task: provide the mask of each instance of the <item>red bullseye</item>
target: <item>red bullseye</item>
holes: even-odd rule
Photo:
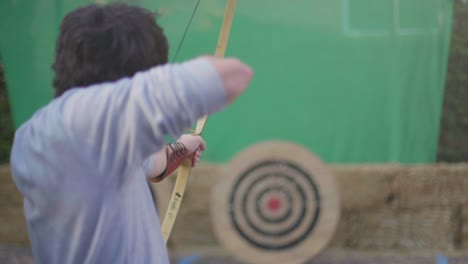
[[[267,205],[268,207],[271,211],[276,211],[281,208],[282,204],[281,205],[281,200],[277,197],[271,197],[268,201]]]

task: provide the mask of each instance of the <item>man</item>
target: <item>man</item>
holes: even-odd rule
[[[161,234],[158,219],[147,183],[147,176],[157,181],[164,177],[171,164],[163,164],[168,154],[164,139],[167,135],[184,140],[183,132],[202,116],[218,111],[241,95],[252,78],[251,68],[236,59],[219,59],[212,57],[200,57],[181,64],[162,64],[167,56],[157,59],[165,42],[162,31],[156,24],[152,15],[143,9],[120,4],[104,6],[88,6],[74,11],[64,18],[57,43],[56,60],[53,67],[56,75],[54,82],[57,98],[38,111],[16,131],[11,157],[11,165],[14,181],[24,197],[24,207],[35,263],[169,263],[168,256]],[[203,139],[197,138],[173,146],[169,149],[187,157],[205,148]]]
[[[104,7],[96,5],[90,5],[77,9],[64,18],[61,28],[61,33],[57,41],[56,59],[53,68],[56,74],[54,80],[55,94],[57,98],[69,89],[109,81],[114,81],[120,78],[132,76],[137,70],[145,70],[154,66],[166,64],[168,60],[168,43],[161,27],[155,23],[154,14],[140,8],[119,4],[114,4]],[[150,180],[154,182],[159,182],[176,169],[191,153],[185,148],[200,146],[199,150],[194,153],[193,166],[200,160],[201,152],[206,147],[202,138],[198,136],[184,135],[174,144],[168,145],[157,154],[144,161],[143,168]],[[178,151],[174,151],[178,147]]]

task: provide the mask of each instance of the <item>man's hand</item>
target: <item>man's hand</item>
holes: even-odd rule
[[[178,143],[182,143],[185,148],[184,154],[183,156],[179,156],[181,151],[176,149],[169,151],[172,146],[168,145],[162,150],[157,153],[153,154],[152,158],[153,162],[153,167],[148,169],[147,176],[151,181],[158,182],[162,180],[176,169],[183,161],[185,157],[192,157],[192,167],[196,166],[200,160],[202,151],[206,150],[206,144],[201,136],[193,135],[182,135],[177,141]],[[170,161],[168,161],[168,157],[169,153],[174,153],[171,154]],[[180,152],[174,156],[175,152]],[[172,157],[178,157],[174,159]]]
[[[238,97],[243,93],[248,86],[253,76],[253,71],[251,67],[236,58],[218,58],[211,56],[202,56],[210,61],[215,68],[219,74],[223,82],[225,91],[227,96],[227,103],[231,103]]]
[[[192,164],[193,167],[198,163],[201,157],[201,152],[206,150],[206,144],[202,137],[201,136],[193,135],[182,135],[177,141],[183,143],[187,150],[189,155],[193,155]]]

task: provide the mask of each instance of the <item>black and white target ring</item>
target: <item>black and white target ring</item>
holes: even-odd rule
[[[241,260],[252,263],[300,263],[312,257],[325,247],[333,234],[339,217],[339,199],[334,178],[328,171],[326,167],[317,157],[301,146],[289,142],[279,141],[268,141],[253,146],[237,155],[228,166],[226,173],[214,190],[213,197],[212,215],[216,235],[225,247]]]

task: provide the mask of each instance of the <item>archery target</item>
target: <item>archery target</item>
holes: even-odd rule
[[[334,178],[320,160],[306,149],[293,143],[281,141],[270,141],[257,144],[238,154],[229,164],[222,179],[214,189],[212,197],[212,215],[215,234],[224,246],[235,256],[246,262],[255,263],[301,263],[312,257],[325,247],[335,231],[339,216],[339,199],[337,187]]]

